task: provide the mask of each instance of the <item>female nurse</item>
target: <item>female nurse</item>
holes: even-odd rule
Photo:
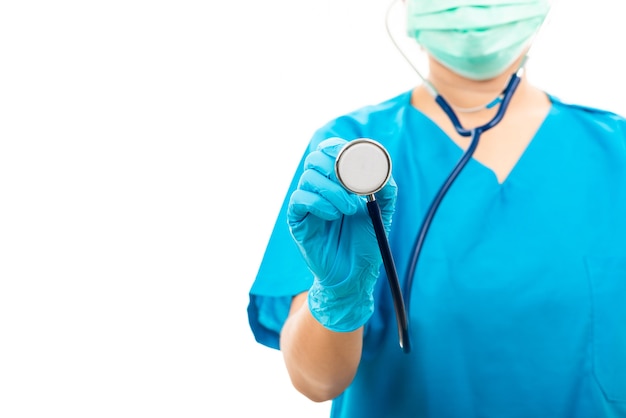
[[[250,294],[249,321],[258,343],[281,350],[293,387],[315,402],[332,400],[332,417],[535,418],[583,418],[626,417],[626,130],[626,120],[607,111],[564,102],[535,86],[523,76],[500,123],[483,133],[474,154],[445,195],[429,229],[414,274],[407,277],[417,234],[432,200],[470,144],[471,137],[461,136],[431,93],[433,88],[448,102],[465,128],[483,125],[493,118],[499,106],[489,107],[524,61],[525,54],[550,7],[548,0],[406,0],[407,31],[428,55],[429,70],[426,82],[381,103],[364,107],[326,123],[314,133],[286,196]],[[399,348],[395,313],[376,240],[363,198],[344,190],[334,172],[334,160],[346,142],[365,137],[379,141],[389,152],[394,165],[391,179],[376,195],[406,300],[411,348],[408,354]]]

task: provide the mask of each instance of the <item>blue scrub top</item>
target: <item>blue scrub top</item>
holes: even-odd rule
[[[564,103],[551,96],[552,109],[515,167],[501,185],[492,171],[473,158],[447,193],[434,219],[421,254],[410,295],[409,321],[412,352],[404,355],[398,344],[397,327],[387,281],[382,271],[375,290],[376,311],[365,327],[363,357],[354,381],[342,395],[333,401],[332,417],[538,418],[581,418],[626,417],[626,120],[612,113]],[[410,104],[411,91],[378,105],[366,107],[328,123],[315,134],[306,153],[324,139],[336,136],[349,140],[367,136],[382,143],[391,154],[399,195],[389,239],[400,279],[405,281],[411,251],[423,217],[435,194],[463,152],[439,127]],[[301,173],[300,163],[277,220],[257,276],[250,291],[249,323],[258,342],[278,349],[279,333],[288,313],[291,297],[309,288],[313,279],[289,234],[285,214],[288,199]]]

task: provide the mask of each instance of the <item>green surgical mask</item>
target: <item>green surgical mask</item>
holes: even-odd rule
[[[467,78],[477,80],[486,80],[500,75],[518,59],[543,22],[550,8],[549,0],[408,0],[407,11],[407,27],[408,35],[415,39],[431,56],[443,65],[458,74]]]

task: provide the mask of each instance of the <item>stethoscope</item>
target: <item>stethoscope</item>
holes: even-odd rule
[[[396,46],[422,79],[437,103],[449,118],[458,134],[465,137],[471,137],[471,142],[434,197],[423,219],[412,250],[406,274],[405,287],[401,288],[397,272],[385,230],[379,205],[374,194],[381,190],[390,178],[392,170],[391,158],[387,150],[377,141],[367,138],[361,138],[348,142],[337,155],[335,163],[335,170],[339,181],[347,190],[367,198],[367,207],[374,229],[391,292],[398,329],[400,348],[406,353],[410,352],[409,326],[407,313],[410,302],[410,292],[413,283],[418,260],[431,224],[442,200],[463,169],[472,157],[483,133],[494,127],[502,120],[521,79],[529,53],[528,51],[515,72],[510,78],[499,96],[487,105],[472,109],[456,109],[460,112],[470,112],[498,106],[497,112],[489,122],[472,129],[465,128],[461,123],[454,109],[421,74],[400,48],[387,26],[389,35]],[[405,305],[403,294],[407,295],[407,300]],[[393,0],[392,5],[400,0]]]
[[[339,152],[335,161],[335,172],[340,183],[348,190],[358,195],[366,196],[368,213],[371,219],[391,291],[399,334],[399,343],[404,352],[409,353],[410,345],[408,329],[408,318],[394,261],[386,234],[379,204],[374,195],[383,188],[391,177],[392,165],[390,156],[386,149],[379,143],[371,139],[361,138],[347,143]]]

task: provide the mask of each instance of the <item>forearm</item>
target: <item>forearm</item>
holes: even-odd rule
[[[362,327],[352,332],[334,332],[323,327],[311,314],[308,307],[306,293],[302,293],[293,299],[291,311],[281,333],[281,349],[289,375],[293,384],[296,389],[312,400],[320,402],[332,399],[341,394],[354,378],[361,357],[362,343]]]

